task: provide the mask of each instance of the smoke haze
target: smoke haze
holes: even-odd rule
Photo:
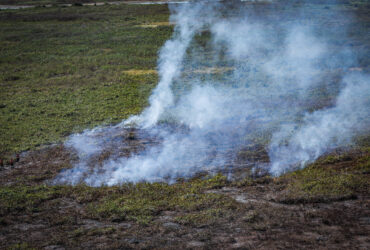
[[[72,168],[61,172],[54,182],[75,184],[82,181],[94,186],[143,181],[174,181],[179,177],[189,177],[200,171],[214,172],[233,167],[239,151],[261,139],[270,160],[263,165],[272,175],[279,175],[291,170],[303,167],[330,150],[350,143],[353,137],[367,129],[370,125],[369,114],[370,101],[369,76],[366,72],[351,72],[351,67],[356,67],[356,58],[349,47],[338,42],[334,47],[332,41],[345,36],[344,28],[350,25],[350,17],[333,10],[324,10],[329,19],[333,16],[348,22],[337,30],[324,29],[303,7],[292,9],[288,7],[243,5],[237,7],[216,2],[193,2],[187,4],[169,5],[171,12],[170,21],[176,23],[172,38],[165,43],[159,54],[158,64],[159,82],[149,99],[149,106],[140,114],[132,117],[115,126],[98,128],[71,136],[65,144],[77,152],[80,161]],[[145,147],[138,146],[134,154],[122,156],[122,152],[113,149],[132,146],[128,140],[121,141],[131,131],[135,131],[135,138],[145,141]],[[113,151],[99,166],[92,164],[93,158],[107,150]],[[244,159],[246,165],[257,168],[262,165],[251,159]]]

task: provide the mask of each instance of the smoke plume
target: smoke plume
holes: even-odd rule
[[[329,150],[350,143],[352,138],[369,127],[369,76],[364,72],[351,72],[351,68],[357,66],[355,57],[348,46],[333,45],[333,39],[344,39],[343,29],[326,30],[304,8],[276,4],[257,5],[243,4],[235,5],[209,1],[169,5],[171,12],[170,21],[176,23],[172,38],[166,42],[160,51],[158,62],[159,82],[149,99],[149,106],[140,114],[123,121],[118,125],[93,129],[71,136],[65,144],[77,152],[79,160],[73,168],[61,172],[54,182],[75,184],[82,181],[94,186],[143,181],[174,181],[179,177],[187,177],[201,171],[215,172],[239,166],[266,167],[271,174],[276,175],[304,166]],[[258,144],[265,148],[270,160],[261,165],[256,159],[248,158],[238,159],[238,154],[246,148],[253,148]],[[334,11],[325,9],[328,21],[332,15],[349,21],[348,17]],[[291,13],[303,13],[295,16]],[[108,155],[100,160],[101,155]]]

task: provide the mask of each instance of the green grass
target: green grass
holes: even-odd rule
[[[17,187],[2,187],[0,190],[0,214],[3,215],[10,213],[16,213],[20,211],[34,212],[38,211],[38,206],[43,202],[50,199],[54,198],[59,195],[61,189],[57,187],[35,186],[37,187],[21,186]]]
[[[8,249],[13,250],[36,250],[37,248],[30,247],[28,243],[24,242],[22,243],[18,243],[10,246]]]
[[[211,208],[236,209],[235,202],[231,199],[219,194],[204,193],[205,190],[215,188],[221,185],[225,185],[226,180],[224,176],[219,175],[204,180],[198,179],[188,182],[183,182],[172,185],[164,183],[141,183],[134,185],[124,185],[119,189],[125,192],[120,192],[115,195],[110,195],[103,198],[97,203],[92,203],[89,207],[89,211],[92,217],[99,218],[107,218],[114,221],[134,220],[142,224],[147,224],[152,220],[154,216],[159,215],[161,211],[168,211],[193,212]]]
[[[151,223],[152,219],[162,211],[175,211],[192,214],[184,217],[179,217],[178,220],[185,224],[190,223],[196,224],[214,221],[221,216],[231,216],[233,210],[238,209],[238,204],[232,199],[221,194],[205,193],[204,191],[208,189],[213,189],[226,184],[226,178],[220,174],[215,176],[202,179],[194,179],[188,182],[182,182],[172,185],[164,183],[153,183],[125,184],[121,186],[93,188],[85,185],[69,186],[48,186],[44,185],[30,186],[20,185],[9,187],[0,187],[0,215],[3,216],[11,214],[24,213],[33,213],[47,210],[49,205],[48,201],[63,199],[70,199],[86,206],[87,210],[85,215],[90,218],[101,220],[120,221],[133,221],[143,224]]]
[[[100,0],[96,1],[92,0],[0,0],[0,5],[40,5],[40,6],[48,4],[73,4],[78,3],[76,4],[83,3],[87,3],[106,2],[115,2],[112,0]],[[120,0],[123,2],[128,1],[126,0]],[[147,1],[154,1],[152,0],[144,0]]]
[[[355,159],[346,154],[336,155],[330,155],[320,159],[306,168],[285,175],[275,180],[278,182],[283,182],[287,183],[286,190],[287,190],[286,195],[283,199],[286,203],[297,202],[316,202],[346,199],[351,198],[355,198],[357,194],[367,193],[370,187],[369,180],[367,175],[370,171],[370,164],[369,149],[363,148],[360,150],[366,155]]]
[[[172,33],[172,26],[159,26],[155,28],[143,28],[137,25],[155,22],[164,22],[168,20],[168,11],[166,6],[151,6],[121,5],[111,6],[34,9],[0,12],[0,157],[21,151],[31,149],[42,144],[61,141],[69,134],[102,124],[118,122],[132,114],[140,112],[147,104],[147,98],[157,81],[157,74],[130,75],[123,72],[130,69],[155,69],[158,50]]]

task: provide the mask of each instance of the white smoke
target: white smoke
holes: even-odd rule
[[[303,119],[302,125],[295,129],[291,126],[282,126],[281,130],[274,134],[270,146],[270,160],[272,161],[270,172],[275,175],[279,175],[297,167],[303,168],[307,162],[311,162],[327,151],[350,142],[353,136],[367,128],[370,123],[369,111],[370,105],[370,77],[357,74],[349,75],[344,79],[345,87],[341,92],[337,99],[336,104],[334,107],[306,114]]]
[[[161,50],[158,62],[158,71],[160,78],[160,80],[157,86],[154,90],[149,100],[149,106],[141,115],[132,117],[125,124],[136,123],[146,128],[150,127],[156,124],[167,107],[173,105],[174,99],[171,87],[173,81],[178,77],[181,72],[182,64],[187,49],[194,36],[211,19],[211,15],[203,15],[205,9],[210,9],[204,4],[191,5],[185,4],[176,12],[176,14],[171,15],[171,22],[176,24],[173,38],[167,41]],[[209,13],[211,14],[214,12],[210,10]]]
[[[115,126],[94,129],[71,137],[66,144],[76,150],[80,161],[73,168],[64,171],[56,178],[56,183],[76,183],[83,181],[90,185],[112,185],[124,182],[153,181],[175,181],[177,177],[188,177],[200,171],[217,171],[233,165],[238,151],[251,144],[262,134],[270,134],[270,142],[266,149],[270,158],[270,174],[278,175],[312,161],[328,150],[349,143],[351,138],[369,126],[369,76],[363,73],[351,74],[340,72],[341,84],[337,80],[336,69],[346,67],[347,61],[353,61],[353,56],[345,49],[330,50],[325,36],[315,35],[315,24],[310,22],[299,22],[299,18],[280,23],[260,16],[256,17],[250,9],[230,10],[221,3],[200,2],[171,6],[171,22],[176,23],[173,36],[161,49],[158,62],[159,82],[149,100],[150,105],[140,115],[134,116]],[[139,139],[147,140],[148,147],[141,147],[122,139],[130,128],[135,128]],[[332,96],[338,95],[335,102],[331,100],[324,102],[315,94],[318,90]],[[103,154],[107,151],[112,151],[108,157],[102,159],[100,164],[94,164],[96,155]],[[135,147],[134,154],[123,155],[120,150]],[[213,76],[203,72],[214,72]]]

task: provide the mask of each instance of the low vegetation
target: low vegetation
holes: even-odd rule
[[[328,201],[348,199],[356,199],[358,194],[367,194],[370,187],[369,179],[370,163],[370,152],[368,148],[363,148],[358,150],[355,154],[348,152],[343,152],[339,154],[334,153],[327,156],[323,157],[314,163],[303,169],[285,175],[277,180],[278,182],[287,183],[286,190],[280,197],[280,201],[288,203],[326,202]]]
[[[243,237],[251,237],[264,246],[291,244],[299,247],[302,243],[295,237],[302,237],[299,232],[311,232],[305,237],[304,244],[315,247],[319,243],[311,234],[329,238],[321,243],[339,247],[347,242],[340,228],[344,225],[352,230],[347,234],[352,236],[365,233],[362,219],[367,217],[366,199],[369,188],[368,180],[370,152],[366,149],[355,149],[344,154],[333,154],[323,157],[315,163],[304,169],[276,178],[267,176],[257,177],[248,177],[240,181],[231,181],[221,174],[210,176],[199,176],[189,180],[179,180],[176,184],[158,183],[149,183],[125,184],[109,187],[92,187],[81,184],[75,186],[61,185],[53,186],[44,184],[43,180],[30,178],[18,179],[22,175],[27,175],[28,169],[36,168],[41,172],[49,172],[49,178],[57,173],[50,162],[40,167],[36,167],[40,161],[18,166],[20,172],[3,170],[0,191],[0,223],[7,238],[3,245],[14,249],[53,246],[94,248],[98,244],[106,244],[111,248],[141,248],[171,246],[191,247],[195,245],[220,246],[229,246],[239,243]],[[357,246],[363,246],[356,241]]]
[[[0,88],[0,158],[47,143],[61,142],[69,134],[99,125],[118,122],[132,114],[140,112],[147,103],[147,98],[158,79],[155,70],[158,50],[171,34],[172,26],[159,26],[155,28],[143,28],[137,25],[155,22],[163,22],[168,20],[168,11],[166,6],[155,6],[121,5],[119,6],[100,6],[36,9],[0,12]],[[145,72],[145,74],[133,74],[133,72]]]
[[[80,204],[86,205],[86,212],[89,217],[97,219],[107,219],[111,221],[136,221],[143,224],[147,224],[151,222],[154,216],[159,215],[162,211],[173,210],[185,212],[193,212],[211,209],[215,210],[219,209],[234,210],[238,207],[235,201],[220,194],[204,193],[205,190],[225,185],[226,181],[225,177],[221,175],[216,176],[203,179],[197,179],[190,182],[183,182],[172,185],[164,183],[154,183],[124,184],[120,186],[94,188],[85,185],[69,186],[60,186],[38,185],[34,186],[18,185],[0,188],[0,212],[1,216],[11,214],[39,212],[47,208],[51,200],[57,200],[63,198],[73,199]],[[204,221],[207,218],[200,218]]]
[[[91,0],[0,0],[0,5],[35,5],[41,7],[45,6],[46,5],[58,5],[69,4],[73,4],[76,6],[80,6],[83,4],[105,3],[110,2],[127,2],[130,0],[111,1],[113,0],[101,0],[97,1]],[[155,0],[139,0],[135,2],[144,1],[149,2]]]
[[[370,153],[368,136],[358,138],[357,147],[338,150],[322,157],[305,168],[276,178],[244,170],[247,178],[232,180],[221,174],[209,176],[200,175],[188,180],[180,179],[175,184],[159,183],[130,183],[114,186],[91,187],[81,184],[75,186],[63,185],[50,185],[50,181],[63,169],[71,167],[76,157],[61,145],[42,146],[46,144],[62,142],[69,134],[99,125],[115,123],[142,110],[147,104],[147,98],[158,79],[156,64],[158,49],[171,34],[173,28],[168,22],[168,8],[162,5],[145,6],[133,5],[105,5],[63,8],[55,7],[0,12],[0,159],[9,158],[16,153],[27,150],[13,166],[0,166],[0,248],[10,249],[107,248],[185,248],[206,247],[210,248],[251,247],[267,248],[348,248],[349,239],[353,248],[366,248],[367,242]],[[269,135],[259,134],[252,145],[239,152],[238,156],[243,162],[249,159],[263,163],[269,162],[265,147]],[[191,73],[201,74],[227,74],[231,69],[227,67],[211,68],[206,66]],[[364,11],[358,15],[364,24],[369,23]],[[365,69],[368,60],[364,56],[361,62]],[[326,93],[322,99],[329,98]]]

